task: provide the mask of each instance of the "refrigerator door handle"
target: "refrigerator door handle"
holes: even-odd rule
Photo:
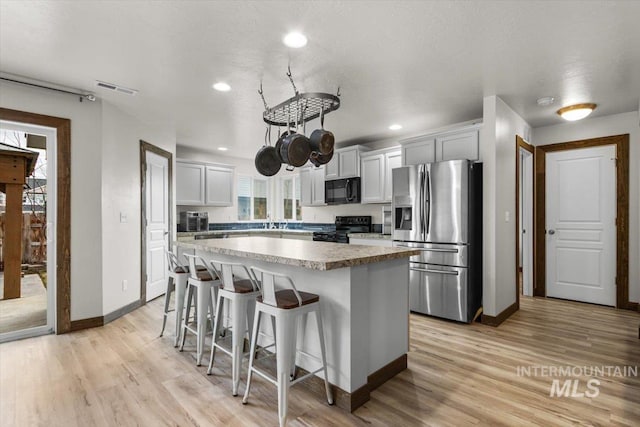
[[[424,269],[420,268],[410,267],[410,270],[423,272],[428,273],[442,274],[449,275],[459,275],[458,271],[437,270],[433,269]]]
[[[430,227],[431,204],[431,189],[430,172],[426,170],[426,189],[427,193],[426,198],[427,211],[426,218],[426,235],[430,234],[429,233]]]
[[[453,249],[431,248],[423,248],[410,246],[408,245],[396,244],[396,247],[403,247],[427,252],[431,252],[452,253],[457,253],[460,251],[457,249]]]
[[[424,216],[425,202],[424,198],[425,194],[425,165],[420,165],[420,200],[419,204],[420,218],[419,216],[420,224],[420,231],[423,241],[425,237],[425,220]]]

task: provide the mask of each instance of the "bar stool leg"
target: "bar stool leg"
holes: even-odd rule
[[[204,282],[201,282],[197,288],[197,309],[198,313],[197,322],[197,341],[196,364],[197,366],[201,366],[204,346],[205,336],[207,328],[207,317],[210,305],[210,297],[209,299],[210,286]]]
[[[182,324],[183,320],[186,286],[187,278],[183,276],[178,278],[175,282],[175,305],[176,315],[175,338],[174,347],[178,347],[180,341]]]
[[[288,395],[290,384],[291,361],[292,357],[291,353],[294,325],[294,321],[288,313],[279,313],[276,319],[276,333],[277,337],[276,344],[278,404],[279,425],[282,427],[286,425],[286,421],[288,409]]]
[[[247,404],[250,391],[252,374],[252,370],[254,362],[257,344],[259,327],[260,321],[261,313],[257,307],[255,309],[254,320],[251,337],[250,355],[248,369],[248,374],[246,387],[245,392],[242,403]]]
[[[324,337],[322,321],[320,310],[319,307],[315,312],[319,337],[321,352],[321,359],[323,367],[323,371],[325,384],[325,388],[327,397],[327,401],[329,405],[333,405],[333,397],[330,388],[328,380],[328,376],[326,358],[326,353]]]
[[[212,344],[211,348],[210,361],[208,366],[207,375],[211,375],[213,365],[215,356],[215,351],[216,349],[215,344],[219,335],[219,329],[221,325],[222,313],[224,302],[220,292],[218,292],[213,330]]]
[[[189,321],[193,297],[194,297],[193,292],[193,287],[188,285],[187,299],[187,303],[185,315],[182,325],[181,338],[181,342],[179,350],[182,352],[183,350],[186,338],[186,328]]]
[[[246,333],[246,315],[247,307],[246,298],[239,297],[231,301],[232,321],[232,326],[233,330],[232,337],[232,395],[237,396],[240,379],[240,375],[243,356],[244,340]]]
[[[169,310],[170,300],[171,294],[174,288],[174,277],[169,276],[167,281],[167,285],[165,293],[165,300],[164,307],[163,320],[162,329],[159,336],[162,337],[165,329]]]

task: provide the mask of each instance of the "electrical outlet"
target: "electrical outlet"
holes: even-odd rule
[[[123,223],[127,223],[128,220],[127,215],[125,212],[120,212],[120,222]]]
[[[123,281],[122,279],[122,291],[127,291],[128,287],[128,282],[125,278]]]

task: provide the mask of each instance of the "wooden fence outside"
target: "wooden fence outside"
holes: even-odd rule
[[[42,213],[23,213],[22,236],[22,263],[33,265],[42,264],[46,263],[47,250],[46,233],[46,214]],[[4,271],[4,260],[3,251],[5,224],[5,213],[1,211],[0,216],[0,271]]]

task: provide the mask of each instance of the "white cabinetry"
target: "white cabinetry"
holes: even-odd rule
[[[402,166],[402,154],[401,150],[395,149],[385,153],[384,186],[383,198],[383,202],[392,202],[392,170]]]
[[[332,160],[324,166],[326,167],[325,179],[328,180],[357,177],[360,177],[360,154],[368,150],[366,147],[356,145],[354,146],[338,149],[335,150]]]
[[[234,169],[232,166],[184,161],[178,160],[176,163],[176,204],[186,206],[233,206]]]
[[[435,162],[435,138],[425,138],[423,139],[415,140],[402,146],[402,165],[411,165]]]
[[[306,166],[300,169],[301,201],[301,206],[312,206],[325,205],[325,167]]]
[[[457,133],[441,136],[436,138],[436,161],[456,160],[465,159],[475,161],[479,159],[478,132],[477,130],[467,132]]]
[[[411,165],[442,161],[467,159],[473,161],[479,160],[479,140],[478,131],[479,125],[475,124],[471,126],[467,125],[462,128],[449,130],[445,132],[440,132],[406,140],[400,142],[402,146],[402,165]]]
[[[227,167],[215,166],[206,166],[205,174],[206,182],[206,193],[205,204],[209,206],[233,206],[233,192],[234,170]]]
[[[205,165],[198,164],[176,161],[176,205],[203,205],[205,198]]]
[[[392,191],[392,169],[401,166],[402,155],[401,150],[397,148],[380,150],[367,153],[363,153],[361,157],[361,199],[362,203],[383,203],[391,201]]]

